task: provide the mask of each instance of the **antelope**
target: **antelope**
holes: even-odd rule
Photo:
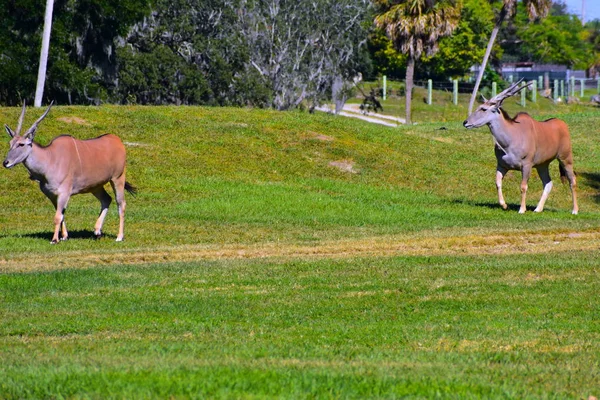
[[[67,240],[68,236],[64,216],[71,195],[83,193],[91,193],[100,201],[101,210],[94,229],[95,236],[100,238],[105,217],[112,199],[103,186],[109,181],[115,194],[120,221],[116,241],[122,241],[124,237],[125,190],[134,195],[137,190],[125,180],[126,150],[120,139],[116,135],[106,134],[90,140],[80,140],[68,135],[57,136],[45,147],[33,141],[39,124],[51,110],[52,103],[37,121],[21,136],[20,134],[26,108],[25,101],[15,131],[5,124],[6,131],[11,138],[9,151],[3,163],[4,168],[11,168],[22,163],[29,172],[31,179],[37,181],[41,190],[55,207],[54,232],[51,243],[55,244],[59,242],[59,231],[61,235],[60,240]]]
[[[520,213],[526,213],[526,195],[532,168],[536,168],[543,184],[543,192],[540,200],[533,212],[542,212],[553,185],[549,172],[549,165],[554,159],[558,159],[561,180],[569,179],[573,205],[572,214],[578,214],[578,209],[576,191],[576,178],[573,168],[573,158],[569,130],[565,122],[554,118],[542,122],[534,120],[529,114],[521,112],[512,119],[501,107],[504,100],[520,92],[525,86],[519,87],[522,79],[487,101],[480,106],[462,124],[468,129],[475,128],[487,125],[491,131],[495,144],[495,153],[497,161],[496,184],[499,202],[503,209],[507,209],[507,205],[504,199],[502,191],[502,181],[508,170],[518,170],[522,172]]]

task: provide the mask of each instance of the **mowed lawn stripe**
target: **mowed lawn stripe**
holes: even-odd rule
[[[502,255],[513,254],[533,254],[596,250],[600,249],[600,232],[595,230],[575,231],[560,230],[544,232],[518,232],[454,236],[426,235],[422,233],[416,236],[381,236],[357,239],[343,239],[332,241],[320,241],[314,244],[299,244],[273,243],[238,245],[174,245],[124,251],[67,251],[57,254],[24,256],[17,254],[0,259],[0,273],[24,273],[41,272],[68,269],[83,269],[114,265],[134,265],[169,261],[186,262],[201,260],[270,259],[277,259],[281,261],[327,258],[333,259],[369,256],[374,257],[385,257],[397,255],[428,256],[494,254]]]
[[[0,276],[2,325],[0,329],[0,397],[187,397],[393,397],[397,396],[481,398],[584,398],[598,394],[597,378],[600,335],[597,295],[599,261],[594,251],[541,254],[419,257],[364,257],[336,260],[296,260],[292,261],[242,260],[147,264]]]

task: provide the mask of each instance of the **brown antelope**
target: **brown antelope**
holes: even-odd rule
[[[512,119],[501,107],[505,99],[516,94],[527,86],[519,87],[521,80],[492,98],[486,101],[464,121],[463,125],[468,129],[480,127],[484,125],[488,126],[494,138],[497,163],[496,183],[500,205],[507,210],[507,206],[502,193],[502,181],[508,170],[522,170],[520,213],[524,213],[526,209],[526,194],[528,187],[528,182],[532,168],[536,168],[543,184],[543,194],[534,212],[543,212],[544,205],[553,186],[549,172],[549,165],[554,159],[558,160],[561,179],[568,179],[571,189],[573,205],[572,213],[577,215],[578,209],[576,191],[576,178],[573,168],[573,158],[569,130],[565,122],[555,118],[540,122],[535,120],[526,113],[519,113]]]
[[[52,103],[39,119],[21,136],[20,133],[26,109],[25,102],[15,132],[5,125],[5,129],[11,138],[9,151],[3,163],[5,168],[11,168],[20,163],[26,167],[32,180],[38,181],[41,191],[50,199],[56,210],[54,221],[55,228],[51,243],[58,243],[60,230],[62,240],[69,238],[63,217],[69,200],[72,195],[83,193],[91,193],[101,202],[101,211],[96,223],[94,233],[97,238],[101,236],[103,223],[112,199],[103,186],[110,181],[116,198],[120,220],[119,231],[116,240],[121,242],[124,236],[125,190],[135,195],[135,188],[125,180],[125,169],[126,153],[124,145],[117,136],[110,134],[87,140],[79,140],[67,135],[62,135],[53,139],[50,144],[44,147],[33,141],[39,123],[44,119],[50,110]]]

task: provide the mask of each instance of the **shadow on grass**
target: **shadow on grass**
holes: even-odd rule
[[[596,191],[594,195],[594,200],[598,203],[600,203],[600,173],[578,173],[578,177],[582,177],[585,179],[585,183]]]
[[[464,199],[456,199],[452,201],[455,204],[467,205],[468,206],[485,208],[503,210],[499,203],[495,202],[480,202]],[[506,211],[517,211],[521,208],[519,203],[507,203],[508,207]],[[534,211],[536,207],[535,205],[528,205],[525,211]],[[550,208],[545,207],[543,211],[546,212],[557,212],[557,210]]]
[[[98,239],[92,230],[68,230],[69,237],[68,238],[69,240],[76,239]],[[46,232],[37,232],[21,235],[21,237],[31,238],[36,239],[43,239],[48,241],[52,241],[53,231],[48,231]],[[100,239],[106,237],[113,238],[117,237],[113,235],[108,235],[103,233]]]

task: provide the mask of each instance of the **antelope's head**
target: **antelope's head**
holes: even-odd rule
[[[485,101],[463,122],[463,126],[468,129],[475,128],[490,124],[493,121],[500,117],[501,113],[500,107],[505,99],[518,93],[528,85],[519,86],[523,79],[520,80],[510,86],[510,87],[488,100],[484,99]]]
[[[4,168],[10,168],[26,160],[33,148],[33,142],[38,125],[46,116],[52,107],[52,103],[40,118],[21,136],[20,133],[26,109],[26,105],[24,101],[21,114],[18,121],[16,131],[13,131],[7,124],[5,127],[6,131],[11,138],[9,145],[9,151],[3,163]]]

